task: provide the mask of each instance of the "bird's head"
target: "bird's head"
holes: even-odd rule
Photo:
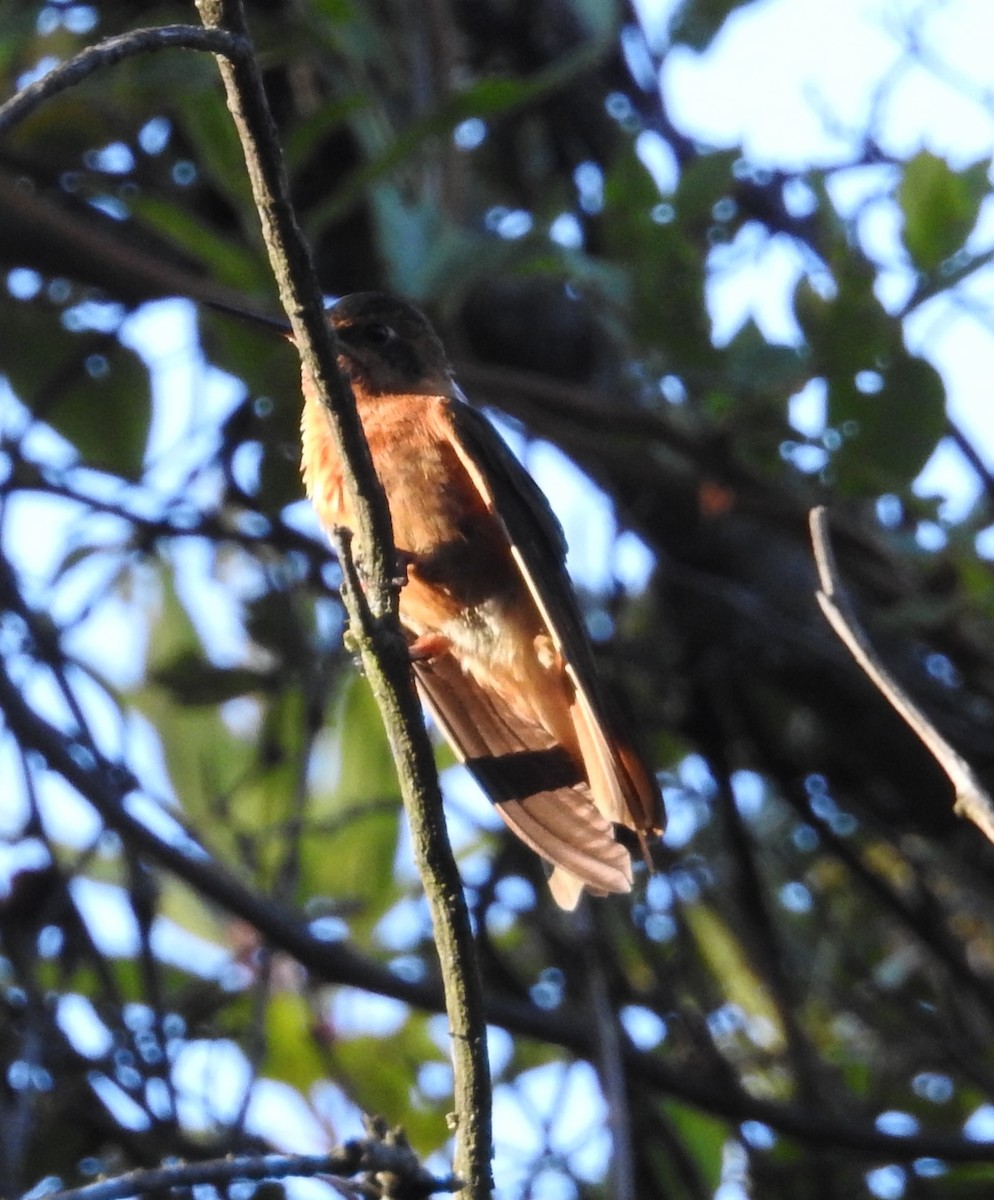
[[[339,342],[340,362],[354,386],[369,395],[398,394],[446,395],[452,392],[451,369],[441,342],[425,316],[409,302],[384,293],[362,292],[345,295],[330,309],[329,316]]]

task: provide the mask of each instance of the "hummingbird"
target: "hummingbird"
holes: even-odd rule
[[[328,311],[339,349],[339,367],[349,378],[373,462],[390,510],[401,578],[399,614],[421,700],[445,740],[489,797],[508,828],[548,864],[550,890],[561,908],[574,909],[585,889],[595,895],[630,892],[634,881],[624,829],[634,833],[648,862],[648,841],[662,831],[665,817],[658,783],[628,736],[599,682],[592,650],[565,565],[566,539],[543,493],[485,417],[469,405],[458,386],[442,343],[422,311],[403,299],[376,291],[345,295]],[[312,380],[303,372],[302,470],[306,491],[325,530],[355,526],[344,489],[342,466]]]

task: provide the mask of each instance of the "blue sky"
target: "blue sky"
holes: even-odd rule
[[[680,46],[666,57],[661,83],[672,117],[683,131],[715,147],[740,145],[753,163],[790,170],[854,161],[868,126],[884,152],[903,158],[926,148],[958,168],[990,156],[994,147],[994,100],[990,91],[990,48],[994,35],[994,6],[983,0],[841,0],[831,5],[813,5],[807,0],[765,0],[735,12],[704,55]],[[933,362],[946,382],[951,414],[994,466],[994,408],[987,383],[994,375],[994,270],[978,272],[957,301],[941,298],[923,307],[905,323],[907,345]],[[786,302],[791,281],[802,268],[798,253],[780,239],[760,239],[743,249],[711,284],[711,306],[716,336],[724,341],[746,316],[753,316],[769,336],[790,342],[798,335]],[[900,213],[887,195],[890,167],[840,171],[830,192],[841,214],[858,217],[862,244],[883,269],[877,292],[895,310],[915,282],[900,243]],[[950,496],[949,516],[960,512],[977,494],[977,485],[956,452],[942,446],[919,482],[919,491]],[[994,206],[988,201],[969,246],[978,252],[994,244]],[[796,418],[805,433],[818,432],[817,400],[797,408]],[[677,5],[646,0],[649,27]],[[913,35],[921,42],[924,66],[908,53]]]

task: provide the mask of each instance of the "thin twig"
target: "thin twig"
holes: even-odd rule
[[[827,515],[824,506],[818,506],[809,513],[810,531],[821,587],[816,596],[823,613],[864,672],[918,736],[948,776],[955,791],[954,811],[972,822],[994,843],[994,804],[969,765],[946,740],[901,687],[876,655],[850,604],[842,591],[828,532]]]
[[[411,831],[414,857],[429,900],[442,975],[454,1067],[454,1091],[457,1143],[455,1173],[467,1181],[466,1197],[490,1196],[491,1102],[485,1007],[474,939],[456,863],[450,844],[439,795],[430,794],[421,782],[428,777],[438,789],[432,760],[430,777],[415,769],[404,798]],[[343,595],[348,613],[360,613],[364,623],[371,619],[351,548],[351,532],[338,528],[333,539],[343,574]],[[404,747],[404,756],[417,755],[419,746]],[[395,724],[406,737],[407,722]],[[418,730],[424,733],[419,717]]]
[[[323,1155],[255,1155],[137,1170],[78,1188],[49,1193],[44,1200],[122,1200],[126,1197],[148,1195],[175,1188],[192,1188],[199,1185],[229,1185],[235,1181],[329,1176],[350,1177],[366,1173],[402,1176],[411,1189],[410,1194],[428,1195],[459,1190],[460,1184],[454,1177],[438,1178],[425,1171],[407,1144],[388,1144],[376,1138],[348,1142],[339,1149]]]
[[[329,327],[310,256],[292,208],[280,144],[253,54],[236,59],[217,58],[230,110],[239,135],[270,261],[304,368],[313,381],[343,462],[345,491],[356,520],[355,534],[363,550],[364,578],[360,587],[347,543],[343,543],[344,595],[351,631],[378,704],[395,762],[418,867],[428,900],[441,967],[452,1048],[456,1134],[455,1171],[464,1181],[468,1200],[484,1200],[491,1195],[491,1099],[483,995],[467,907],[446,832],[434,757],[412,682],[408,651],[398,622],[395,555],[389,510],[374,470],[347,378],[339,371],[333,332]],[[223,28],[239,37],[248,38],[242,0],[196,0],[201,17],[207,28]]]
[[[969,464],[982,484],[989,503],[994,505],[994,474],[984,461],[979,452],[958,424],[947,416],[946,425],[948,434]]]
[[[208,29],[187,25],[168,25],[138,30],[110,38],[84,50],[19,91],[0,107],[0,135],[30,114],[43,102],[59,92],[75,86],[94,73],[134,56],[172,48],[223,54],[232,59],[243,57],[251,50],[248,40],[223,29]]]

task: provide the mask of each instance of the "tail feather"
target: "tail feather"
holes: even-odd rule
[[[606,727],[603,716],[595,712],[587,695],[575,681],[575,700],[571,712],[579,746],[595,800],[600,810],[612,821],[633,830],[641,837],[660,834],[664,824],[661,796],[657,785],[634,750]]]
[[[494,690],[482,687],[448,654],[414,663],[415,675],[426,706],[459,757],[489,795],[508,827],[553,867],[552,894],[563,907],[574,907],[584,886],[598,894],[626,892],[632,888],[631,860],[627,849],[616,840],[611,817],[600,810],[593,800],[585,762],[581,764],[542,727],[522,719]]]
[[[622,893],[630,891],[632,886],[631,858],[626,848],[616,841],[611,824],[594,807],[585,787],[535,793],[523,800],[500,803],[497,808],[505,822],[520,839],[553,865],[560,872],[564,872],[597,894]]]

